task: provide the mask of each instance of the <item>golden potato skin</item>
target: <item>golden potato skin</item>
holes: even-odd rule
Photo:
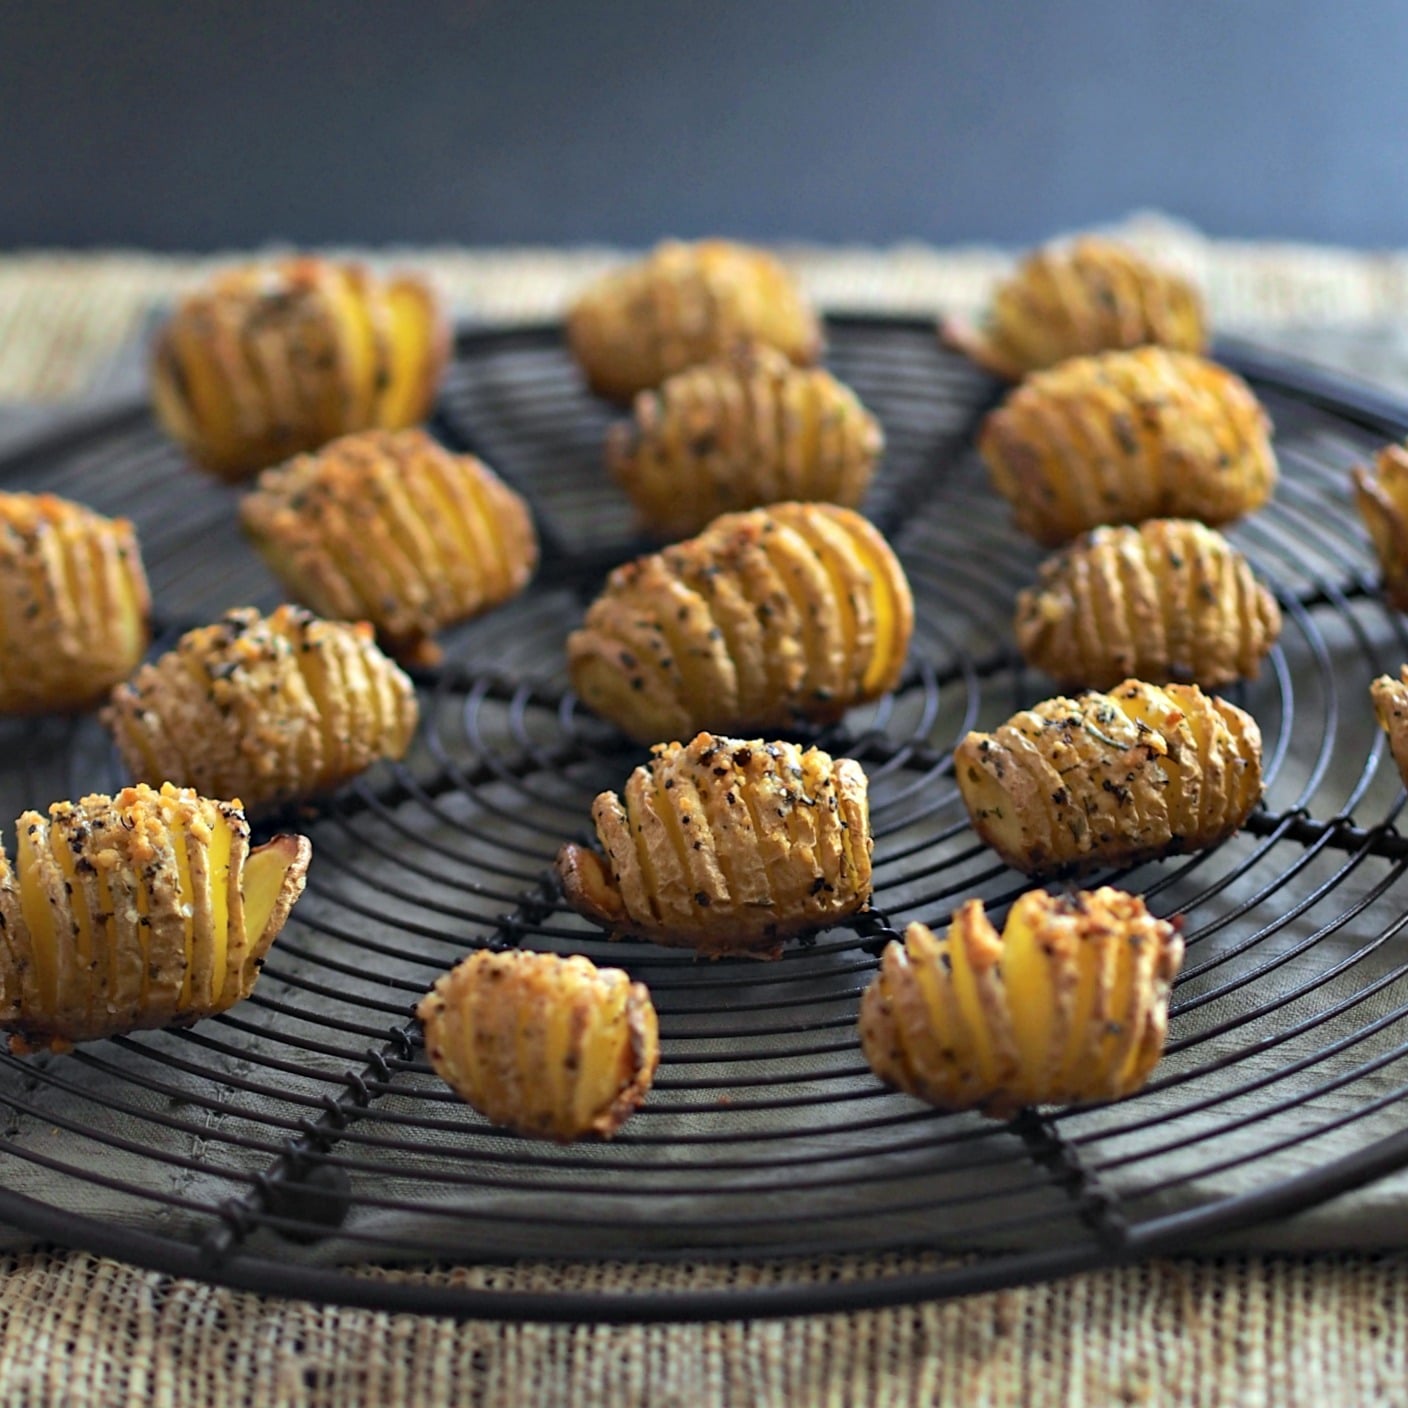
[[[598,796],[592,810],[602,853],[569,844],[559,854],[558,871],[568,904],[611,931],[716,956],[733,953],[773,959],[787,937],[837,923],[867,906],[871,885],[871,847],[866,775],[858,763],[787,743],[700,734],[688,744],[656,744],[651,763],[634,770],[621,796],[609,791]]]
[[[1014,381],[1072,357],[1153,344],[1188,353],[1204,353],[1209,338],[1199,291],[1185,277],[1152,263],[1124,245],[1087,236],[1070,243],[1045,246],[1031,253],[995,292],[987,326],[978,330],[959,318],[941,322],[942,339],[997,376]]]
[[[369,623],[326,622],[301,608],[283,604],[266,618],[253,608],[232,609],[215,624],[188,632],[172,649],[115,690],[103,717],[132,776],[156,784],[166,780],[211,796],[241,796],[251,813],[330,792],[380,759],[403,757],[419,720],[412,682],[376,647]]]
[[[1357,467],[1353,472],[1356,502],[1368,530],[1382,569],[1384,596],[1396,610],[1408,612],[1408,446],[1390,445],[1379,452],[1372,468]]]
[[[646,987],[618,969],[599,969],[584,957],[520,951],[493,953],[481,950],[441,977],[417,1008],[431,1065],[452,1089],[490,1121],[524,1135],[567,1143],[592,1133],[608,1139],[645,1098],[659,1061],[658,1019]]]
[[[695,243],[664,242],[643,259],[602,276],[583,291],[568,311],[567,332],[570,348],[594,392],[621,403],[692,365],[718,358],[738,341],[755,341],[771,346],[799,365],[811,364],[820,355],[822,340],[819,322],[787,270],[767,251],[715,238]]]
[[[189,1023],[225,1010],[251,992],[265,955],[303,889],[312,846],[304,836],[280,836],[251,852],[248,826],[239,802],[215,801],[165,783],[159,791],[140,784],[111,797],[95,795],[51,805],[48,817],[28,811],[17,821],[18,845],[14,866],[0,848],[0,1027],[13,1033],[12,1049],[53,1048],[135,1030]]]
[[[395,432],[371,431],[339,438],[316,455],[301,456],[263,473],[240,507],[245,529],[274,572],[294,597],[325,618],[370,621],[391,654],[408,663],[434,664],[441,654],[430,638],[439,628],[480,614],[514,597],[527,585],[537,564],[538,544],[527,504],[475,456],[452,454],[420,429]]]
[[[1174,926],[1151,915],[1139,897],[1104,886],[1096,891],[1056,896],[1033,890],[1015,901],[1000,938],[976,898],[961,906],[942,940],[923,924],[910,924],[903,940],[888,943],[879,972],[862,997],[858,1029],[867,1062],[882,1080],[943,1109],[978,1109],[995,1118],[1008,1118],[1025,1106],[1122,1099],[1143,1087],[1163,1051],[1171,985],[1181,966],[1184,945]]]
[[[159,420],[200,466],[227,480],[239,481],[298,452],[313,450],[342,434],[369,428],[398,429],[418,423],[428,414],[449,354],[449,328],[436,299],[424,281],[404,274],[381,278],[359,265],[301,257],[227,270],[183,299],[155,342],[151,372],[152,397]]]
[[[1128,679],[1107,694],[1092,692],[1075,699],[1057,697],[1017,714],[991,734],[970,731],[955,752],[955,777],[976,832],[1013,868],[1034,875],[1086,870],[1100,865],[1126,865],[1174,853],[1209,848],[1237,831],[1261,797],[1260,734],[1254,719],[1240,709],[1191,685],[1158,686]]]
[[[718,518],[698,537],[617,568],[567,644],[572,686],[586,705],[642,743],[688,736],[705,727],[717,732],[746,733],[785,727],[799,719],[825,724],[897,686],[913,628],[913,603],[904,572],[882,535],[858,513],[830,504],[792,503]]]
[[[20,715],[75,712],[95,705],[140,662],[149,642],[150,596],[135,532],[128,519],[108,519],[82,505],[49,494],[0,493],[0,713]]]
[[[1065,686],[1105,689],[1131,676],[1153,682],[1191,682],[1209,689],[1255,676],[1282,629],[1279,607],[1269,591],[1257,583],[1245,558],[1219,533],[1192,519],[1153,519],[1137,526],[1098,527],[1041,564],[1037,585],[1019,593],[1015,621],[1016,641],[1025,659]]]
[[[884,443],[882,429],[852,391],[821,368],[797,368],[776,350],[757,344],[744,344],[722,359],[694,366],[637,395],[632,420],[613,425],[606,441],[607,467],[635,505],[644,528],[660,537],[677,538],[698,532],[720,513],[791,500],[819,500],[857,508],[867,490]]]
[[[1370,689],[1371,698],[1377,721],[1388,737],[1390,750],[1400,775],[1408,786],[1408,665],[1401,667],[1399,679],[1386,675],[1374,679]]]
[[[1194,355],[1150,347],[1073,359],[1029,378],[984,420],[978,443],[995,489],[1012,505],[1016,527],[1041,543],[1054,547],[1095,526],[1164,517],[1195,518],[1213,527],[1251,512],[1270,498],[1277,473],[1266,414],[1246,383],[1225,369]]]

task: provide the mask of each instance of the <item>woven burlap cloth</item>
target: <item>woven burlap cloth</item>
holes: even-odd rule
[[[538,1404],[856,1403],[1018,1405],[1071,1403],[1246,1404],[1408,1403],[1408,1262],[1399,1256],[1249,1257],[1168,1261],[942,1304],[778,1322],[633,1327],[467,1324],[279,1301],[144,1272],[105,1259],[40,1249],[0,1258],[0,1405],[303,1404],[344,1408],[405,1403]],[[1123,235],[1185,267],[1204,285],[1219,331],[1241,334],[1408,389],[1408,252],[1367,254],[1316,248],[1211,242],[1179,223],[1150,215],[1127,222]],[[139,377],[130,350],[153,311],[207,272],[211,261],[122,254],[75,256],[40,253],[0,257],[0,441],[54,416],[53,403],[122,392]],[[912,312],[976,311],[1010,259],[999,251],[901,246],[886,251],[794,249],[787,255],[824,307]],[[923,1270],[933,1263],[921,1255],[783,1264],[528,1266],[365,1271],[367,1275],[520,1290],[595,1289],[640,1292],[858,1278]],[[612,261],[611,252],[434,250],[387,254],[430,273],[461,319],[489,322],[553,317],[576,286]]]

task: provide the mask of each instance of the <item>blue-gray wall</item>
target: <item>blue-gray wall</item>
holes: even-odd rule
[[[246,0],[0,0],[0,247],[119,243],[194,250],[264,241],[647,241],[663,232],[874,241],[902,238],[1027,240],[1155,204],[1220,234],[1408,244],[1408,5],[1399,0],[809,0]]]

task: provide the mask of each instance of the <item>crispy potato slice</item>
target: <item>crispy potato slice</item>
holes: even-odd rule
[[[0,947],[0,1012],[17,1050],[36,1045],[61,1050],[78,1041],[175,1023],[185,1024],[227,1009],[251,991],[262,960],[302,891],[312,847],[303,836],[280,836],[250,853],[247,823],[239,804],[213,801],[167,783],[158,791],[140,784],[112,798],[98,795],[52,805],[48,820],[33,811],[21,816],[14,872],[0,848],[0,914],[4,915],[5,942]]]
[[[647,989],[617,969],[599,969],[584,957],[521,952],[475,953],[439,979],[417,1008],[432,1067],[456,1093],[491,1121],[528,1136],[568,1142],[592,1133],[609,1139],[646,1096],[659,1060],[658,1021]]]
[[[1170,989],[1181,965],[1184,946],[1175,925],[1153,917],[1138,897],[1107,888],[1057,897],[1038,891],[1025,894],[1012,907],[1000,941],[976,899],[961,907],[942,940],[922,924],[910,924],[903,941],[888,944],[878,974],[862,997],[858,1026],[864,1055],[879,1078],[933,1104],[1006,1118],[1025,1106],[1123,1098],[1142,1087],[1163,1052]]]
[[[617,935],[632,935],[717,956],[728,952],[775,958],[785,938],[836,923],[864,908],[870,893],[871,856],[866,777],[858,763],[788,743],[733,739],[701,733],[689,744],[655,745],[652,763],[634,770],[620,798],[613,791],[599,795],[592,811],[602,852],[568,844],[559,855],[558,872],[569,905]]]

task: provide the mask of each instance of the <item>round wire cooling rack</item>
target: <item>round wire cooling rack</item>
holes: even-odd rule
[[[449,444],[478,450],[533,503],[544,547],[540,578],[520,600],[447,636],[446,664],[418,678],[424,722],[410,755],[292,819],[315,843],[310,883],[249,1001],[192,1029],[121,1037],[60,1056],[0,1057],[0,1214],[20,1239],[49,1238],[179,1273],[269,1292],[436,1313],[558,1320],[733,1317],[853,1308],[971,1292],[1240,1235],[1408,1166],[1408,945],[1401,897],[1408,847],[1395,828],[1403,791],[1367,702],[1368,681],[1408,658],[1405,624],[1381,602],[1348,494],[1347,467],[1408,430],[1408,408],[1243,348],[1223,348],[1272,411],[1283,477],[1273,504],[1231,532],[1283,604],[1285,634],[1259,679],[1233,693],[1264,731],[1267,796],[1242,833],[1211,852],[1102,876],[1145,893],[1157,913],[1184,915],[1187,960],[1174,997],[1167,1054],[1145,1091],[1117,1105],[1026,1112],[1007,1124],[937,1112],[883,1087],[864,1066],[854,1028],[857,1003],[885,940],[915,917],[939,927],[964,898],[981,895],[997,918],[1028,882],[1000,866],[972,834],[949,772],[955,741],[1052,691],[1011,652],[1011,605],[1040,555],[1012,532],[971,451],[973,424],[996,394],[992,383],[940,348],[927,322],[845,317],[831,321],[829,362],[884,422],[887,457],[866,508],[900,551],[917,597],[915,642],[902,687],[818,736],[868,769],[875,840],[874,912],[788,949],[778,962],[710,961],[640,943],[611,943],[562,907],[550,870],[560,843],[588,837],[591,798],[621,783],[643,754],[576,706],[566,683],[562,643],[609,566],[643,547],[599,462],[609,411],[583,392],[555,328],[463,333],[434,428]],[[584,953],[647,982],[661,1016],[662,1065],[652,1095],[613,1141],[558,1147],[503,1134],[454,1099],[427,1068],[411,1009],[436,976],[476,946],[510,944]],[[137,405],[76,422],[0,460],[0,483],[67,494],[137,521],[161,622],[161,650],[177,632],[240,603],[274,604],[279,593],[237,532],[233,492],[189,471]],[[778,1262],[767,1285],[635,1295],[590,1288],[535,1293],[366,1278],[356,1263],[740,1257]],[[1,724],[0,815],[124,781],[101,727],[89,718]],[[913,1248],[940,1253],[919,1273],[815,1282],[788,1258]]]

